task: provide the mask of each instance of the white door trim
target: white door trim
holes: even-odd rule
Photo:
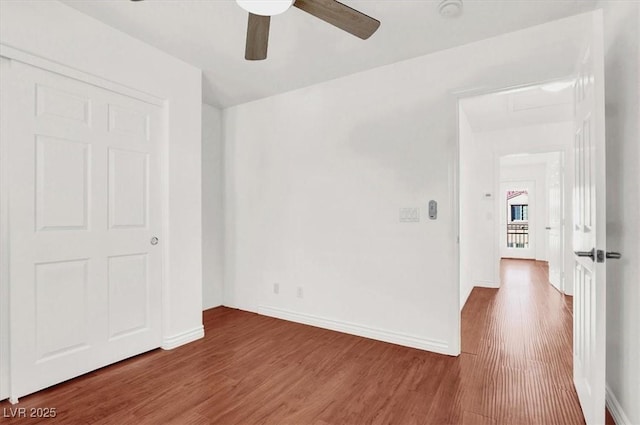
[[[10,386],[9,377],[9,369],[10,365],[9,350],[9,287],[8,283],[9,269],[9,252],[8,247],[9,235],[8,231],[9,227],[8,206],[8,179],[7,138],[2,136],[6,126],[6,122],[0,121],[0,341],[3,341],[0,345],[0,400],[8,399]],[[10,60],[0,55],[0,73],[4,73],[10,65]],[[7,80],[0,80],[0,87],[5,84]],[[0,102],[4,103],[6,98],[1,98]],[[5,91],[2,86],[0,93]]]
[[[573,139],[566,145],[550,144],[546,145],[541,143],[539,146],[528,148],[527,152],[531,154],[539,154],[553,152],[563,152],[564,158],[564,170],[565,176],[563,189],[565,194],[564,204],[565,214],[565,224],[564,228],[565,250],[563,258],[565,273],[565,286],[564,290],[567,295],[573,296],[573,274],[566,271],[573,270],[574,258],[573,250],[569,243],[572,239],[573,235],[573,196],[565,195],[572,193],[573,187],[573,177],[574,173],[573,168]],[[500,157],[520,153],[522,151],[505,148],[495,150],[493,158],[494,176],[493,191],[497,194],[500,190]],[[500,276],[500,258],[496,258],[494,265],[494,276]],[[499,203],[497,200],[494,205],[494,216],[499,217]],[[494,246],[494,252],[500,253],[500,242],[498,239]],[[494,230],[498,235],[500,223],[496,221]],[[499,283],[495,287],[499,287]],[[538,83],[531,85],[538,85]]]
[[[565,235],[566,207],[565,198],[566,194],[565,187],[565,164],[564,151],[560,151],[555,153],[557,154],[560,194],[559,193],[560,207],[560,217],[558,217],[558,223],[551,221],[552,211],[551,190],[550,167],[553,162],[547,162],[547,173],[546,186],[547,206],[546,223],[547,227],[546,237],[546,241],[549,266],[549,280],[551,284],[563,294],[566,292],[565,275],[565,256],[566,246]],[[555,262],[552,255],[551,236],[559,229],[560,250],[561,256],[558,285],[557,287],[552,283]]]
[[[166,334],[169,306],[166,296],[168,292],[169,260],[169,181],[168,170],[169,134],[168,111],[170,106],[169,101],[144,92],[48,59],[5,44],[0,42],[0,59],[4,66],[11,66],[11,61],[20,62],[101,88],[145,102],[162,108],[161,116],[163,133],[159,140],[158,158],[160,166],[161,216],[163,242],[161,250],[162,269],[161,274],[161,319],[163,340],[166,339]],[[9,342],[10,290],[8,265],[10,256],[9,251],[8,183],[7,179],[8,145],[5,137],[0,137],[0,263],[0,325],[0,340]],[[0,351],[0,401],[8,398],[13,403],[18,403],[17,398],[11,398],[11,364],[9,344],[2,344]],[[0,131],[4,133],[4,126],[0,126]]]
[[[77,80],[117,93],[131,97],[147,103],[162,107],[164,106],[164,100],[157,97],[135,89],[120,84],[50,60],[24,51],[2,43],[0,43],[0,55],[9,59],[14,60]]]
[[[461,277],[460,268],[462,264],[460,258],[460,221],[462,212],[460,210],[460,186],[465,183],[460,180],[460,105],[463,100],[468,98],[547,84],[560,81],[566,81],[568,76],[553,78],[509,86],[479,87],[470,87],[452,91],[448,93],[455,99],[456,129],[455,149],[453,153],[452,186],[453,193],[452,206],[454,213],[454,222],[453,229],[456,239],[455,258],[455,281],[457,285],[456,297],[460,300]],[[541,143],[540,146],[529,148],[528,152],[533,154],[560,151],[564,152],[566,164],[573,164],[573,152],[572,145],[568,146],[562,145]],[[501,156],[517,153],[522,153],[518,150],[503,148],[493,152],[493,193],[498,195],[500,188],[500,182],[499,173]],[[487,287],[500,287],[500,256],[496,255],[494,270],[495,282],[487,282]],[[452,341],[456,341],[456,347],[461,347],[461,307],[456,319],[455,325],[458,330]],[[573,250],[566,248],[566,252],[564,257],[565,271],[573,268]],[[570,240],[572,229],[572,217],[567,217],[564,236],[566,241]],[[572,178],[573,174],[572,170],[565,169],[566,176],[565,185],[565,194],[573,184]],[[494,217],[499,217],[499,206],[497,201],[494,201]],[[565,204],[565,212],[570,211],[573,206],[570,198]],[[500,241],[498,238],[494,244],[494,252],[500,253]],[[495,223],[494,234],[499,232],[500,223],[497,219]],[[572,289],[568,295],[573,295]]]

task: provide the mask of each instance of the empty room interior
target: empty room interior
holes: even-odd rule
[[[483,425],[596,424],[640,425],[640,1],[633,0],[0,0],[0,403],[2,424],[256,424],[335,425],[368,424]]]

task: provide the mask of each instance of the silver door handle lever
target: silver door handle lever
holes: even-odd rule
[[[579,257],[588,257],[592,259],[592,261],[595,261],[595,249],[590,250],[592,251],[577,251],[573,252]]]

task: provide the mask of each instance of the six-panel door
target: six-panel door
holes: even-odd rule
[[[150,238],[160,236],[160,176],[158,154],[161,135],[161,111],[159,107],[76,80],[13,61],[7,95],[13,108],[7,111],[10,158],[10,245],[12,398],[22,396],[125,358],[161,346],[161,254],[159,246],[150,245]]]
[[[606,197],[604,83],[604,52],[601,14],[594,14],[592,25],[588,30],[589,38],[585,44],[584,53],[577,65],[577,79],[574,89],[575,112],[574,157],[575,164],[574,193],[573,245],[575,253],[574,278],[574,382],[587,425],[604,423],[605,407],[606,327],[606,263],[595,256],[585,256],[592,252],[596,255],[598,250],[606,251]]]

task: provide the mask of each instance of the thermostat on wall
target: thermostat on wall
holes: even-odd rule
[[[431,200],[428,205],[429,217],[432,221],[433,220],[437,219],[437,201],[433,200]]]

